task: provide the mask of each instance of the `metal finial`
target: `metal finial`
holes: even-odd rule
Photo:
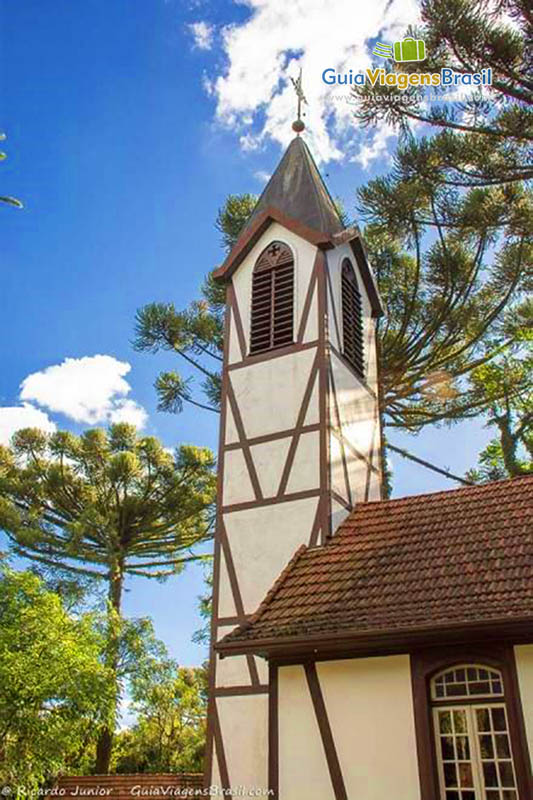
[[[299,135],[305,128],[305,124],[301,118],[302,114],[302,103],[308,104],[307,100],[303,92],[302,83],[302,70],[300,67],[298,79],[290,78],[293,85],[298,99],[297,108],[297,118],[292,125],[292,129]]]

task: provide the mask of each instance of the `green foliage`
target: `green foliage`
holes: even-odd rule
[[[213,578],[212,564],[208,564],[206,568],[204,579],[205,592],[198,597],[199,605],[199,613],[203,623],[201,628],[194,632],[192,639],[196,644],[208,645],[210,641],[210,626],[212,614]]]
[[[398,150],[398,161],[403,171],[435,183],[451,186],[468,187],[512,184],[533,178],[533,85],[530,78],[533,68],[533,52],[530,43],[532,21],[529,0],[510,0],[496,7],[478,0],[423,0],[421,8],[422,26],[409,34],[425,40],[428,56],[422,64],[398,64],[402,71],[431,72],[450,67],[458,72],[474,72],[490,67],[494,76],[490,97],[478,90],[462,103],[432,102],[428,109],[417,86],[404,91],[389,87],[355,87],[354,98],[357,105],[356,116],[363,125],[373,127],[386,123],[395,127],[404,137],[404,146]],[[431,126],[438,134],[416,140],[409,136],[413,121]],[[432,87],[432,94],[440,91]]]
[[[483,201],[479,202],[477,223],[465,219],[464,200],[437,189],[430,195],[428,220],[421,217],[422,194],[409,194],[413,186],[378,178],[361,191],[369,221],[365,234],[370,259],[375,268],[386,311],[379,328],[381,355],[382,401],[386,425],[414,431],[425,425],[441,421],[451,421],[479,414],[487,406],[468,390],[465,379],[475,368],[495,357],[504,346],[514,341],[514,333],[504,327],[504,315],[530,286],[533,247],[528,230],[519,231],[510,224],[503,229],[504,241],[483,223]],[[502,196],[497,202],[503,213],[507,203]],[[426,235],[429,227],[437,234],[430,242]],[[401,221],[400,217],[409,212],[410,196],[412,200],[411,214]],[[527,204],[533,209],[530,197]],[[499,242],[499,249],[491,256]]]
[[[493,480],[533,473],[533,327],[522,330],[523,336],[522,341],[513,348],[509,348],[497,359],[476,369],[471,376],[472,391],[481,397],[488,407],[488,420],[487,425],[497,430],[498,438],[493,439],[479,456],[478,468],[471,471],[467,476],[471,479],[477,481]]]
[[[488,400],[468,379],[478,367],[488,363],[516,341],[512,332],[504,323],[505,317],[531,288],[531,268],[533,261],[533,199],[528,181],[533,175],[533,85],[529,79],[533,55],[526,42],[532,19],[523,0],[512,0],[504,5],[514,24],[506,22],[501,12],[484,3],[467,0],[423,0],[421,29],[407,32],[425,40],[429,57],[422,64],[400,65],[401,70],[434,71],[446,65],[462,73],[493,67],[494,88],[489,97],[479,92],[463,103],[434,102],[427,108],[418,87],[404,92],[390,87],[353,87],[357,118],[365,126],[392,124],[401,134],[391,173],[371,181],[358,192],[361,213],[368,224],[364,234],[388,313],[379,327],[382,353],[383,407],[386,424],[412,431],[439,421],[449,422],[486,412]],[[413,136],[412,122],[424,122],[431,135]]]
[[[16,198],[9,196],[3,195],[5,196],[0,196],[0,205],[1,203],[13,206],[13,207],[22,208],[23,206],[22,202]],[[6,153],[0,151],[0,161],[4,161],[7,157]],[[4,141],[6,139],[6,135],[4,133],[0,133],[0,141]]]
[[[105,661],[115,684],[113,709],[99,742],[97,760],[100,771],[106,771],[110,753],[114,718],[120,697],[121,655],[127,630],[120,612],[125,575],[134,575],[163,579],[182,570],[187,562],[207,558],[193,552],[194,546],[210,537],[215,489],[214,460],[209,450],[184,445],[170,455],[154,437],[139,437],[134,427],[118,423],[107,430],[93,429],[79,436],[62,431],[49,435],[34,429],[21,430],[13,438],[11,448],[0,447],[0,527],[7,533],[15,553],[63,574],[68,572],[106,583],[108,594],[108,612],[105,624]]]
[[[160,351],[171,351],[176,353],[194,373],[184,376],[176,371],[161,372],[155,383],[159,410],[173,413],[182,412],[184,402],[218,413],[220,402],[220,371],[222,361],[224,316],[226,303],[224,286],[214,280],[213,274],[209,272],[201,289],[201,300],[192,302],[184,311],[178,311],[172,303],[151,303],[139,309],[136,315],[133,346],[138,351],[156,353]],[[222,233],[222,243],[227,253],[233,247],[243,226],[252,212],[257,200],[256,196],[249,194],[229,196],[217,215],[216,228]],[[195,390],[197,386],[194,372],[200,375],[200,390],[205,400],[199,400]]]
[[[241,195],[229,195],[224,205],[219,211],[217,215],[215,226],[221,234],[221,242],[227,254],[235,244],[241,231],[252,212],[258,199],[255,195],[246,193]]]
[[[107,718],[111,699],[109,674],[100,659],[103,643],[92,616],[86,615],[76,618],[68,614],[57,594],[50,592],[38,577],[28,572],[13,572],[4,567],[0,571],[0,732],[0,783],[14,787],[21,786],[34,790],[43,782],[79,763],[80,755],[93,745],[100,729]]]
[[[132,728],[122,731],[116,738],[112,764],[115,771],[120,773],[141,772],[201,772],[203,767],[203,757],[205,745],[205,730],[207,706],[207,677],[205,668],[179,668],[175,662],[168,657],[151,663],[148,669],[137,670],[132,687],[132,707],[137,713],[137,722]]]

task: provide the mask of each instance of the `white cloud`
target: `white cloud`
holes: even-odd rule
[[[193,37],[194,43],[194,47],[201,50],[211,50],[213,43],[214,31],[214,27],[203,21],[199,21],[188,26],[189,29]]]
[[[56,426],[49,418],[46,413],[34,407],[31,404],[25,403],[20,406],[6,407],[0,407],[0,444],[8,445],[11,438],[18,429],[29,427],[38,428],[47,433],[51,433],[56,430]]]
[[[382,126],[371,134],[367,134],[367,139],[362,143],[358,152],[353,156],[351,160],[361,164],[362,168],[366,170],[371,162],[379,158],[388,162],[392,161],[388,148],[389,139],[393,138],[395,134],[386,126]]]
[[[146,423],[148,415],[145,409],[133,400],[129,399],[125,399],[117,403],[109,415],[109,421],[112,423],[126,422],[133,425],[137,428],[143,428]]]
[[[268,172],[261,170],[259,170],[254,173],[254,177],[259,181],[262,183],[267,183],[271,176]]]
[[[126,397],[131,390],[131,385],[123,378],[131,371],[131,365],[108,355],[96,355],[91,357],[67,358],[60,364],[51,366],[41,371],[31,374],[22,381],[20,396],[22,401],[31,401],[50,411],[63,414],[76,422],[94,424],[124,421],[141,427],[145,424],[147,417],[146,411],[134,401]]]
[[[407,26],[418,21],[418,5],[416,0],[376,0],[372,3],[355,3],[351,0],[295,0],[290,4],[283,0],[242,0],[251,11],[245,22],[225,27],[222,32],[222,42],[227,61],[224,72],[207,83],[217,100],[216,114],[219,121],[235,129],[240,136],[241,147],[249,150],[262,145],[268,137],[286,146],[293,136],[291,125],[295,115],[295,95],[288,76],[297,76],[300,65],[304,71],[304,89],[309,105],[305,107],[307,132],[306,136],[318,161],[341,160],[345,155],[356,156],[360,146],[366,147],[367,132],[358,130],[353,119],[353,107],[347,102],[335,102],[332,96],[349,95],[349,86],[328,86],[322,82],[322,71],[328,67],[344,72],[351,68],[356,72],[372,65],[367,40],[378,36],[381,41],[393,41],[403,35]],[[361,158],[369,160],[375,151],[371,147]],[[250,117],[255,125],[249,126]]]

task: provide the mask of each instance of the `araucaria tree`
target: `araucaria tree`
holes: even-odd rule
[[[532,45],[533,19],[530,0],[510,0],[491,2],[476,0],[423,0],[421,4],[421,27],[408,32],[425,40],[427,57],[422,63],[387,64],[389,69],[395,68],[403,72],[439,72],[443,66],[461,74],[479,72],[486,67],[492,69],[492,86],[489,93],[485,90],[470,91],[472,86],[459,85],[462,101],[449,102],[442,90],[442,102],[429,102],[419,87],[411,87],[404,91],[382,85],[357,87],[353,89],[357,120],[365,126],[393,125],[404,137],[404,146],[398,153],[398,166],[406,177],[413,176],[451,187],[511,186],[533,179],[533,49]],[[411,137],[414,123],[417,133],[431,131],[431,136]],[[430,93],[435,96],[439,90],[433,86]]]
[[[154,437],[140,437],[131,425],[117,423],[108,430],[92,429],[80,436],[65,431],[47,435],[33,428],[20,431],[14,436],[11,448],[0,448],[0,526],[9,536],[15,553],[50,567],[90,577],[107,585],[108,607],[106,666],[115,677],[115,702],[98,744],[96,770],[103,773],[108,769],[116,711],[120,692],[118,677],[122,629],[121,602],[126,575],[162,579],[181,570],[186,563],[204,557],[192,551],[192,547],[211,536],[212,506],[215,491],[214,460],[209,450],[184,445],[170,455]]]

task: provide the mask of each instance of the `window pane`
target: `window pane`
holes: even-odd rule
[[[486,709],[476,709],[477,726],[479,731],[491,731],[490,722],[489,711]]]
[[[459,764],[459,780],[461,787],[473,787],[472,769],[470,763],[463,763],[465,762]]]
[[[470,760],[470,750],[468,738],[465,736],[457,736],[456,739],[457,756],[458,760]]]
[[[452,791],[454,790],[450,791],[446,791],[446,800],[460,800],[460,796],[458,791]]]
[[[455,760],[454,742],[454,738],[450,736],[441,737],[441,748],[442,756],[443,760]]]
[[[460,696],[464,697],[467,694],[466,683],[453,683],[448,688],[448,696]]]
[[[439,714],[439,726],[440,732],[445,734],[452,732],[451,719],[451,712],[444,712],[440,711]]]
[[[458,783],[455,763],[446,763],[443,765],[444,773],[444,782],[446,787],[457,787]]]
[[[483,735],[479,737],[480,744],[481,758],[484,759],[493,759],[494,755],[494,751],[492,737],[489,735]]]
[[[498,787],[498,781],[495,764],[491,762],[483,762],[483,772],[485,784],[486,787]]]
[[[496,750],[498,758],[510,758],[510,753],[509,742],[507,734],[499,734],[495,736],[496,746]]]
[[[486,682],[473,682],[470,686],[470,690],[471,694],[482,695],[491,695],[491,685],[488,681]]]
[[[492,718],[493,726],[494,730],[499,731],[505,731],[506,729],[505,713],[503,708],[493,708],[492,711]]]
[[[516,790],[511,790],[507,789],[503,791],[503,793],[502,800],[517,800],[517,794]]]
[[[453,714],[454,727],[455,733],[466,733],[466,713],[463,711],[454,711]]]
[[[513,771],[511,761],[502,761],[498,762],[498,766],[500,778],[501,785],[504,787],[515,787]]]

